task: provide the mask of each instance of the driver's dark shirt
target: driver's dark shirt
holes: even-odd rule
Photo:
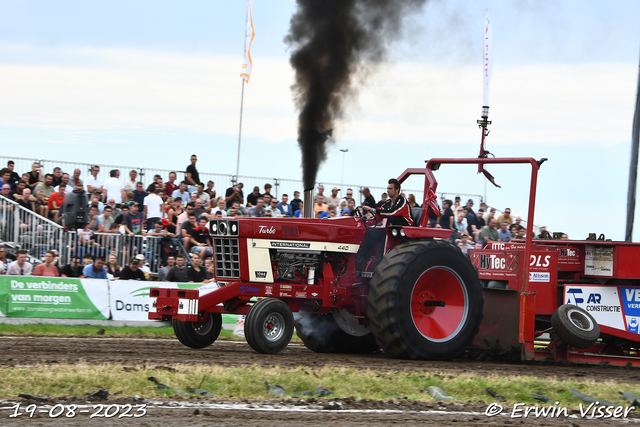
[[[375,214],[387,218],[390,225],[406,225],[413,226],[413,221],[411,217],[410,208],[405,198],[401,195],[399,195],[393,204],[391,198],[389,198],[379,207],[375,209]]]

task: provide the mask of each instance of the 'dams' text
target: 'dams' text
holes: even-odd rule
[[[115,306],[117,311],[138,312],[149,312],[150,307],[148,303],[144,304],[140,304],[136,303],[132,304],[130,303],[126,303],[120,300],[116,300]]]

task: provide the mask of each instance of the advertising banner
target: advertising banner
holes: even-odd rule
[[[564,303],[576,305],[584,309],[591,314],[598,324],[620,330],[638,333],[637,327],[638,319],[640,319],[640,288],[607,286],[587,285],[567,285],[565,288]]]
[[[637,334],[640,333],[639,327],[640,319],[640,288],[632,287],[619,287],[622,302],[622,306],[625,318],[625,322],[626,330]]]
[[[135,321],[149,321],[148,315],[150,308],[151,302],[149,294],[151,288],[168,288],[191,289],[199,289],[201,295],[205,294],[217,288],[217,283],[212,283],[203,285],[199,283],[148,282],[134,281],[125,281],[116,280],[110,282],[110,289],[109,300],[111,308],[112,320]]]
[[[109,318],[109,301],[108,297],[109,287],[107,280],[93,279],[81,279],[62,277],[6,276],[0,278],[0,312],[7,317],[80,319],[93,319],[104,320]]]
[[[238,318],[243,317],[243,316],[236,315],[232,314],[222,314],[222,324],[228,326],[224,329],[234,329],[236,324],[237,324]]]

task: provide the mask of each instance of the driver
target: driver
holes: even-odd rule
[[[413,222],[411,215],[410,208],[404,197],[400,193],[400,182],[396,179],[393,178],[388,181],[387,192],[389,197],[387,199],[380,207],[374,208],[364,205],[362,206],[365,211],[373,213],[373,214],[388,218],[387,223],[393,225],[413,226]]]

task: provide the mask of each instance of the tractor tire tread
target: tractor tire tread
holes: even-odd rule
[[[204,348],[214,343],[219,336],[222,326],[222,317],[220,313],[209,313],[213,321],[210,331],[205,334],[199,333],[194,327],[192,322],[185,322],[178,320],[172,320],[172,325],[176,336],[181,343],[186,346],[195,349],[199,349]]]
[[[450,359],[463,352],[478,332],[482,315],[483,296],[481,286],[476,270],[468,260],[463,260],[464,255],[459,250],[447,241],[442,240],[410,241],[397,247],[387,253],[376,269],[370,283],[370,290],[368,296],[368,317],[371,329],[379,346],[394,358],[411,359]],[[406,328],[400,325],[400,310],[410,310],[399,300],[398,293],[403,288],[403,275],[405,271],[423,256],[429,256],[429,253],[444,253],[453,258],[460,260],[460,264],[466,271],[470,283],[466,284],[467,289],[474,294],[469,296],[469,304],[475,307],[474,311],[467,320],[469,324],[465,331],[465,344],[452,351],[435,349],[439,344],[433,344],[434,351],[426,349],[423,341],[427,338],[417,340],[407,333]]]
[[[380,349],[373,334],[369,334],[364,336],[352,336],[343,331],[338,325],[331,314],[304,313],[300,313],[296,316],[295,327],[298,336],[306,347],[313,352],[320,353],[359,354],[370,354]],[[310,330],[314,333],[310,334],[304,332],[310,326],[303,326],[301,322],[303,319],[305,323],[311,323]]]
[[[245,319],[245,337],[248,343],[256,352],[268,354],[273,354],[278,353],[287,347],[292,337],[294,328],[294,320],[292,312],[284,302],[275,298],[265,298],[253,304]],[[262,335],[263,318],[273,311],[277,311],[283,316],[284,324],[284,334],[278,343],[267,343]]]

